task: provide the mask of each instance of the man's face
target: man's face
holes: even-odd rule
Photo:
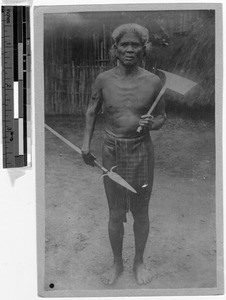
[[[117,47],[116,53],[117,57],[123,66],[133,66],[138,65],[143,56],[144,52],[144,48],[142,45],[140,40],[136,34],[132,33],[127,33],[122,36],[122,37],[118,43],[116,47]]]

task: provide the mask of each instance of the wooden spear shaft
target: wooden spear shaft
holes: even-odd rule
[[[76,146],[69,141],[65,138],[50,127],[49,126],[45,124],[45,128],[47,129],[61,140],[70,147],[78,153],[82,155],[81,149]],[[105,173],[106,173],[109,171],[101,165],[97,160],[94,160],[94,164],[99,168]]]

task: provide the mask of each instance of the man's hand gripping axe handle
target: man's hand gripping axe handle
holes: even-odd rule
[[[155,108],[161,98],[165,92],[166,88],[166,86],[163,86],[163,87],[159,93],[157,97],[153,103],[147,114],[149,116],[151,116],[151,114]],[[137,128],[137,132],[140,132],[142,130],[142,126],[140,126]]]
[[[103,171],[105,177],[106,175],[114,181],[126,188],[135,193],[137,193],[124,179],[116,173],[112,171],[114,167],[109,171],[105,168],[96,160],[94,160],[94,162],[95,166],[96,166]],[[81,149],[80,149],[65,138],[50,127],[49,126],[45,124],[45,128],[47,129],[56,136],[60,139],[66,144],[78,153],[81,154],[82,154]]]
[[[159,93],[159,94],[152,105],[147,114],[147,115],[151,115],[151,114],[161,98],[167,89],[171,90],[184,96],[190,90],[198,84],[195,82],[178,75],[162,70],[158,69],[160,70],[156,70],[162,75],[158,77],[162,78],[164,81],[164,85]],[[140,125],[136,131],[140,132],[142,128]],[[163,76],[164,76],[164,80],[162,77]]]

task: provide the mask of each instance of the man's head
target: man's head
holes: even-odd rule
[[[148,30],[140,25],[132,23],[128,24],[125,24],[121,25],[115,29],[111,35],[115,45],[117,45],[122,37],[126,34],[129,33],[133,33],[139,38],[142,45],[143,46],[145,46],[147,44],[149,37]]]
[[[113,31],[112,36],[114,43],[111,52],[112,56],[116,58],[125,66],[129,66],[138,65],[144,55],[147,42],[149,37],[147,29],[137,24],[125,24],[118,27]]]

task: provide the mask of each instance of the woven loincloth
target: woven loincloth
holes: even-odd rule
[[[135,138],[128,139],[122,138],[116,138],[106,133],[102,151],[104,167],[110,170],[113,166],[117,167],[113,170],[116,172],[130,184],[137,192],[136,194],[121,186],[105,176],[104,181],[105,189],[108,201],[110,211],[120,215],[130,210],[133,212],[140,212],[143,210],[147,210],[152,189],[153,182],[154,156],[153,145],[149,134]]]

